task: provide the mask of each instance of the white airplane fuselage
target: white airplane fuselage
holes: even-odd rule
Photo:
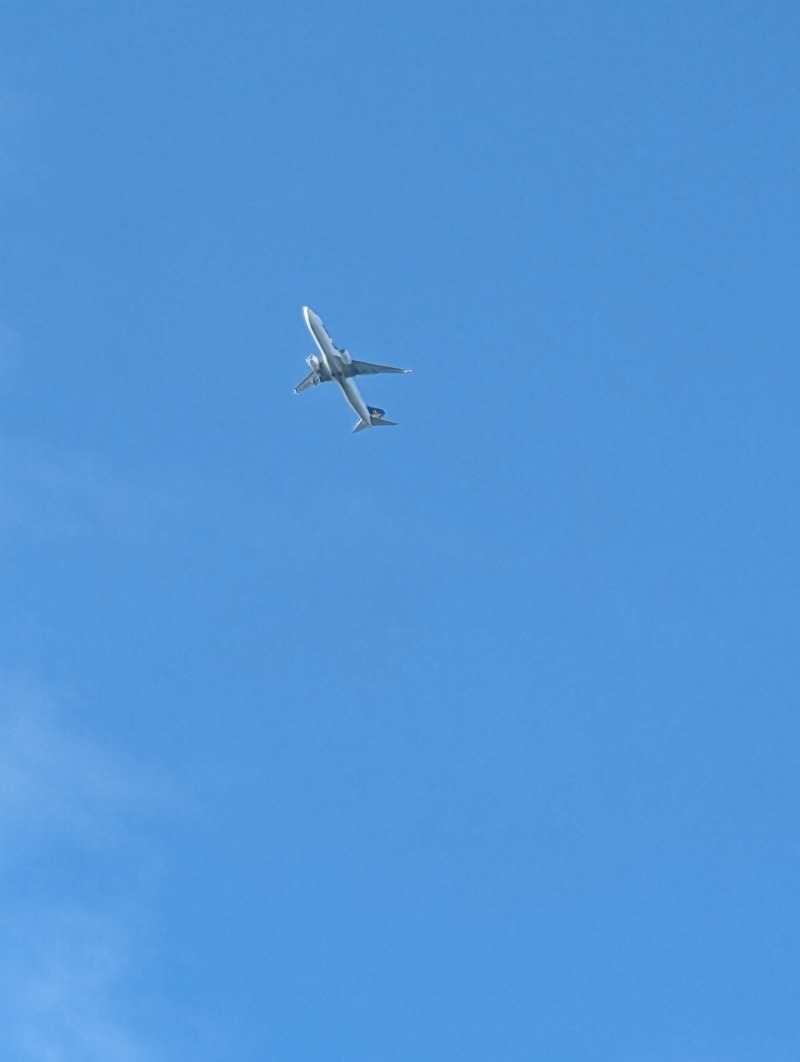
[[[320,362],[332,380],[338,384],[348,404],[364,423],[365,427],[372,425],[370,411],[358,389],[353,376],[346,376],[343,366],[353,361],[347,350],[340,350],[335,346],[320,317],[308,307],[304,305],[303,310],[304,319],[318,349]]]

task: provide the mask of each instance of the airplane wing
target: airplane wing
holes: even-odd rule
[[[293,393],[298,394],[314,385],[315,381],[315,373],[311,372],[297,384]],[[316,382],[320,382],[318,376]]]
[[[347,375],[361,375],[385,373],[411,373],[410,369],[392,367],[353,360],[346,367]]]

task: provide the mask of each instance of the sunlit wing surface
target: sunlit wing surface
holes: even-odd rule
[[[298,383],[294,389],[294,393],[298,394],[314,385],[315,381],[315,373],[311,372],[302,380]],[[317,378],[317,382],[321,382],[318,377]]]
[[[353,360],[346,367],[346,375],[362,375],[386,373],[411,373],[410,369],[392,367]]]

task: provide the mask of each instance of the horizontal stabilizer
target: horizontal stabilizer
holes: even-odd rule
[[[361,419],[357,422],[353,429],[354,434],[369,427],[386,426],[396,426],[397,422],[390,421],[381,417],[371,416],[371,422],[368,424],[365,420]]]

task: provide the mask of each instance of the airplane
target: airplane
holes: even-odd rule
[[[411,370],[380,365],[354,360],[347,350],[337,348],[319,316],[306,305],[301,309],[305,321],[320,354],[305,358],[311,371],[294,389],[294,393],[298,394],[313,386],[333,380],[338,384],[346,400],[359,418],[352,430],[357,433],[369,427],[384,426],[395,426],[396,422],[385,419],[385,411],[376,407],[367,406],[356,385],[354,377],[358,375],[385,373],[410,373]]]

